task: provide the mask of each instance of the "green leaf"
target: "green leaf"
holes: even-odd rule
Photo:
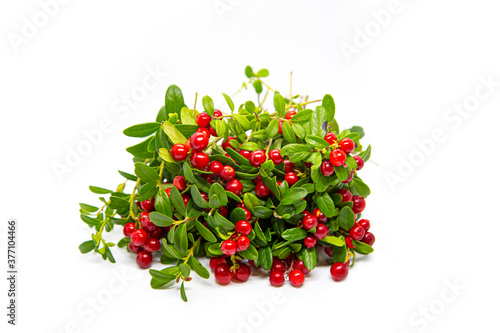
[[[263,90],[263,88],[260,80],[256,81],[255,80],[252,84],[257,94],[260,94]]]
[[[171,163],[179,163],[179,162],[173,159],[168,149],[164,148],[160,148],[159,150],[159,154],[160,158],[166,162]]]
[[[188,301],[185,290],[184,282],[184,280],[181,284],[180,292],[182,300],[185,302],[187,302]]]
[[[335,104],[334,100],[332,96],[328,94],[326,94],[323,98],[322,102],[322,106],[325,108],[328,122],[333,122],[335,115]]]
[[[193,125],[197,125],[195,115],[195,111],[193,110],[188,109],[187,107],[183,107],[181,110],[181,120],[182,124]]]
[[[251,166],[249,160],[244,157],[230,147],[229,146],[226,150],[226,151],[230,157],[232,157],[238,164],[243,165]]]
[[[195,224],[196,228],[202,237],[206,240],[211,243],[215,243],[217,240],[213,233],[200,222],[197,220],[196,219]]]
[[[364,134],[364,129],[362,127],[358,126],[354,126],[349,129],[352,132],[358,133],[360,139],[364,137],[365,133]]]
[[[140,143],[130,147],[126,148],[126,151],[133,155],[134,156],[140,158],[150,158],[154,155],[153,153],[148,151],[148,147],[150,143],[156,137],[152,136]]]
[[[210,273],[209,272],[195,257],[190,257],[188,261],[189,266],[197,273],[197,275],[204,279],[208,279],[210,277]]]
[[[216,224],[219,228],[221,228],[226,231],[230,231],[234,230],[234,224],[225,218],[218,212],[216,212],[214,216],[214,220]]]
[[[177,226],[174,233],[174,245],[177,250],[182,253],[185,253],[187,250],[188,241],[186,227],[186,223]]]
[[[281,205],[290,205],[306,197],[308,193],[306,192],[308,191],[302,188],[292,188],[287,191],[282,197],[281,201]]]
[[[262,69],[257,72],[257,76],[262,77],[267,77],[269,75],[269,71],[266,69]]]
[[[369,145],[366,150],[360,153],[359,155],[363,160],[365,163],[370,159],[371,155],[371,145]]]
[[[98,207],[97,207],[82,203],[79,204],[79,205],[81,209],[86,210],[88,212],[97,212],[99,210]]]
[[[254,103],[255,102],[250,101],[246,101],[245,104],[245,110],[246,110],[250,113],[256,112],[255,111],[256,107]]]
[[[174,222],[172,218],[170,218],[170,217],[158,212],[151,212],[149,215],[150,218],[153,223],[157,226],[162,227],[166,227],[172,225],[173,221]]]
[[[293,130],[291,125],[287,122],[283,122],[282,126],[282,130],[284,138],[290,143],[295,143],[296,141],[296,136],[294,131]]]
[[[87,253],[91,251],[95,248],[95,243],[93,240],[89,240],[80,244],[79,247],[80,252],[83,254]]]
[[[329,147],[330,145],[327,141],[322,138],[318,136],[313,135],[309,135],[305,137],[305,141],[309,144],[316,148],[322,149],[323,148]]]
[[[177,278],[176,277],[175,275],[168,274],[164,272],[152,269],[150,269],[149,272],[151,276],[155,279],[159,281],[168,283],[168,282],[172,281]]]
[[[326,192],[321,192],[323,193],[319,193],[315,196],[315,200],[318,205],[319,208],[323,214],[329,218],[333,217],[335,213],[335,205],[330,195]]]
[[[351,208],[346,206],[342,208],[338,217],[338,220],[340,225],[344,230],[348,231],[354,226],[355,220],[355,216]]]
[[[170,258],[182,259],[182,257],[172,245],[168,244],[166,239],[164,238],[162,238],[161,243],[162,241],[162,246],[161,250],[164,255]]]
[[[259,199],[254,195],[250,193],[245,193],[243,197],[243,200],[246,208],[251,211],[254,207],[258,206],[262,206],[262,205]]]
[[[250,129],[250,123],[248,119],[244,116],[237,114],[233,114],[233,117],[236,122],[240,124],[244,131],[246,131]]]
[[[97,219],[81,214],[80,216],[82,220],[83,221],[91,226],[96,226],[101,224],[101,221]]]
[[[338,247],[343,246],[345,243],[343,239],[333,236],[325,236],[321,241],[331,244]]]
[[[326,133],[323,129],[322,126],[325,121],[327,121],[326,109],[322,106],[317,106],[315,110],[313,111],[310,126],[310,133],[311,135],[315,135],[323,138]]]
[[[159,111],[156,118],[156,122],[158,122],[160,123],[166,120],[167,120],[167,113],[165,107],[166,106],[162,106]]]
[[[226,192],[222,186],[218,183],[215,183],[210,186],[209,197],[210,199],[209,204],[210,208],[218,208],[222,206],[226,206],[228,202],[228,200]],[[211,200],[215,197],[214,196],[218,199],[216,200]]]
[[[345,262],[347,251],[346,245],[345,244],[342,246],[333,246],[332,249],[332,256],[333,262]]]
[[[301,111],[296,114],[291,118],[292,122],[301,124],[310,122],[312,115],[313,110],[309,109],[306,109]]]
[[[270,245],[266,247],[260,248],[258,252],[259,254],[259,263],[261,267],[265,270],[270,270],[272,265],[273,260],[272,251]]]
[[[357,192],[364,198],[368,197],[369,196],[371,192],[369,187],[360,179],[358,178],[354,178],[353,180],[353,184]]]
[[[242,251],[238,252],[238,256],[239,255],[246,259],[251,260],[256,260],[258,257],[258,252],[256,248],[251,243],[247,250]]]
[[[204,108],[205,111],[211,116],[215,115],[214,114],[214,104],[212,98],[209,96],[207,95],[202,98],[202,104]]]
[[[135,163],[135,174],[143,181],[147,183],[157,183],[159,180],[159,176],[157,172],[152,168],[144,163],[138,162],[139,163]]]
[[[162,127],[165,133],[171,141],[175,144],[184,144],[187,140],[185,136],[172,124],[167,122],[165,122]]]
[[[194,186],[191,186],[191,196],[195,204],[199,207],[204,209],[209,208],[209,204],[201,195],[196,185],[192,185]]]
[[[126,135],[130,137],[146,137],[154,133],[160,128],[161,124],[157,122],[152,122],[148,123],[145,123],[131,126],[127,128],[122,132]]]
[[[256,206],[251,209],[252,214],[256,217],[259,218],[263,219],[271,217],[273,214],[273,210],[270,209],[262,206]]]
[[[165,110],[167,115],[170,113],[174,113],[180,115],[181,108],[185,106],[183,96],[181,89],[178,86],[174,85],[170,85],[166,92],[165,99]]]
[[[224,93],[222,93],[226,101],[226,102],[230,108],[233,113],[234,111],[234,104],[231,98],[231,97]]]
[[[160,190],[157,194],[155,198],[155,207],[156,211],[169,217],[172,217],[172,208],[169,197],[167,195],[164,190]]]
[[[368,254],[373,252],[375,250],[371,246],[362,242],[353,240],[354,246],[354,251],[359,253],[362,254]]]
[[[342,166],[334,166],[335,172],[335,173],[340,180],[343,181],[348,179],[349,175],[346,168],[345,167],[341,165]]]
[[[357,163],[355,159],[350,155],[348,156],[347,156],[345,164],[347,164],[351,169],[356,170],[357,168]]]
[[[189,265],[182,263],[179,265],[178,266],[181,272],[182,276],[182,277],[187,278],[190,276],[191,269]]]
[[[303,261],[307,269],[312,270],[316,267],[317,261],[317,254],[316,247],[308,248],[304,247],[298,254],[299,258]]]
[[[283,97],[278,93],[276,92],[274,96],[274,105],[276,110],[278,114],[281,118],[284,117],[286,112],[285,107],[285,101]]]
[[[292,228],[284,231],[281,235],[282,238],[289,241],[295,241],[304,239],[307,235],[307,231],[305,229],[301,228]]]
[[[269,138],[273,138],[274,137],[278,134],[279,130],[279,124],[277,120],[278,119],[272,119],[266,129],[266,134]]]
[[[253,70],[251,66],[247,66],[245,69],[245,74],[247,77],[248,78],[252,78],[254,75]]]
[[[252,151],[259,150],[260,148],[258,144],[254,142],[246,142],[241,145],[241,149],[244,150]]]
[[[299,153],[309,153],[311,152],[311,148],[306,145],[302,144],[288,144],[281,149],[281,155],[289,155]]]
[[[89,186],[90,191],[97,194],[104,194],[113,193],[113,191],[99,187],[93,186]]]
[[[137,181],[137,177],[134,175],[118,170],[119,174],[121,175],[125,178],[132,181]]]
[[[183,216],[185,217],[186,215],[186,207],[180,193],[177,189],[176,187],[172,187],[170,191],[170,200],[175,210]]]

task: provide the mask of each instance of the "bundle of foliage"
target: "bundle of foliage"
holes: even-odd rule
[[[80,245],[81,253],[96,252],[111,262],[116,262],[110,249],[114,244],[103,239],[104,231],[109,232],[117,225],[122,226],[125,237],[116,245],[136,255],[138,267],[150,268],[154,255],[161,256],[160,261],[167,268],[150,270],[152,288],[160,288],[173,281],[181,282],[181,298],[187,300],[183,283],[191,280],[191,271],[208,280],[210,273],[197,258],[208,257],[217,282],[225,285],[233,280],[247,281],[253,268],[269,271],[271,285],[282,286],[287,278],[294,287],[302,285],[306,275],[316,267],[320,250],[330,255],[331,277],[337,281],[343,280],[354,263],[356,254],[370,254],[375,238],[370,231],[370,220],[360,218],[371,190],[357,175],[371,155],[370,145],[364,151],[360,141],[364,134],[363,129],[357,126],[341,131],[335,119],[335,105],[332,96],[327,94],[320,100],[309,100],[298,95],[286,98],[262,81],[269,73],[265,68],[255,73],[249,65],[244,72],[250,80],[242,85],[242,90],[252,85],[257,93],[257,103],[247,101],[236,109],[230,96],[223,94],[228,107],[224,113],[214,108],[213,100],[208,96],[202,98],[203,112],[196,110],[196,97],[193,108],[186,107],[182,91],[174,84],[166,91],[165,104],[160,110],[155,121],[131,126],[123,131],[126,136],[147,139],[127,149],[134,157],[134,174],[118,171],[127,180],[114,190],[90,186],[92,192],[101,195],[102,208],[80,203],[81,219],[95,230],[91,238]],[[263,105],[268,95],[273,95],[274,109],[268,111]],[[130,194],[124,190],[128,181],[134,184]],[[308,106],[318,104],[314,109]]]

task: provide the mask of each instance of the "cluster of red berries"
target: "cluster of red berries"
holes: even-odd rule
[[[221,256],[219,257],[214,257],[210,259],[210,268],[213,270],[216,281],[220,284],[224,285],[229,284],[232,280],[236,280],[242,282],[246,282],[250,278],[251,274],[251,270],[250,266],[240,261],[235,261],[235,263],[231,266],[228,264],[226,256]]]
[[[338,141],[336,136],[333,132],[329,132],[325,134],[324,138],[330,145],[338,147],[330,152],[329,159],[323,161],[320,167],[321,173],[325,176],[331,176],[335,171],[334,167],[344,165],[347,158],[347,154],[351,153],[355,148],[355,144],[353,140],[347,137],[342,139]],[[359,156],[357,155],[353,157],[357,164],[356,170],[358,171],[362,169],[364,165],[364,160]],[[348,183],[353,180],[354,174],[354,169],[349,175],[348,179],[344,180],[343,183]]]
[[[237,252],[243,251],[247,250],[250,245],[250,240],[248,237],[252,230],[252,226],[247,220],[241,220],[236,223],[235,228],[235,232],[232,234],[230,239],[224,240],[221,244],[221,250],[225,255],[229,256],[233,255]]]
[[[290,282],[294,286],[300,286],[305,282],[305,277],[310,271],[306,267],[303,261],[300,260],[291,255],[284,260],[280,260],[278,257],[273,258],[273,262],[271,267],[269,280],[272,285],[277,287],[282,286],[285,282],[285,278],[287,275]]]

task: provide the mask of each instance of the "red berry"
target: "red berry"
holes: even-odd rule
[[[191,147],[189,138],[184,144],[187,148],[188,150],[188,154],[191,153],[192,148]]]
[[[269,159],[271,159],[275,165],[277,165],[283,162],[283,157],[282,157],[279,149],[274,149],[269,152]]]
[[[300,286],[304,283],[305,277],[305,276],[302,270],[298,269],[295,269],[291,271],[289,275],[289,279],[292,285],[295,286]]]
[[[235,208],[240,208],[245,209],[246,207],[244,203],[245,202],[240,202],[242,203],[237,203],[235,204]]]
[[[226,263],[222,263],[215,267],[214,274],[215,278],[218,283],[224,285],[230,283],[233,277],[233,273],[230,270],[230,266]]]
[[[260,167],[266,160],[266,155],[264,151],[262,150],[257,150],[252,152],[250,158],[249,157],[250,164],[254,167]]]
[[[217,136],[217,133],[215,128],[211,126],[208,127],[208,128],[210,135],[215,136]]]
[[[152,262],[152,257],[151,253],[145,251],[141,251],[137,254],[136,261],[137,265],[141,268],[148,268],[151,266]]]
[[[348,138],[343,138],[339,143],[339,148],[342,150],[347,154],[351,153],[354,150],[355,146],[355,145],[352,139]]]
[[[215,109],[214,112],[214,117],[218,118],[221,117],[223,116],[221,115],[223,115],[221,111],[217,109]]]
[[[253,180],[255,184],[257,184],[262,181],[262,178],[260,174]]]
[[[222,171],[223,166],[221,162],[215,160],[211,162],[210,163],[208,167],[208,171],[213,173],[213,176],[217,177],[218,176],[219,176],[221,171]]]
[[[183,161],[187,158],[189,150],[187,149],[189,148],[182,144],[174,144],[170,151],[172,158],[177,161]]]
[[[160,239],[162,237],[163,231],[161,227],[157,227],[157,228],[149,232],[148,233],[149,237],[152,238]]]
[[[244,282],[248,280],[251,274],[251,270],[249,266],[243,263],[239,263],[239,268],[236,269],[234,273],[234,278],[237,280]]]
[[[231,255],[235,254],[237,249],[237,245],[235,241],[230,239],[226,239],[228,240],[224,240],[221,244],[221,249],[223,253],[227,255]]]
[[[203,113],[199,113],[196,117],[196,121],[197,125],[203,128],[208,127],[210,124],[211,118],[209,114],[205,112],[201,112]]]
[[[200,195],[204,200],[208,202],[209,200],[208,194],[206,192],[200,191]]]
[[[238,196],[242,194],[243,189],[243,185],[242,184],[239,180],[235,179],[233,179],[227,183],[225,188],[226,190],[235,194]]]
[[[210,184],[214,183],[213,182],[213,180],[212,175],[208,174],[202,174],[200,175],[201,177],[202,178]]]
[[[206,168],[209,164],[210,163],[209,158],[204,152],[195,152],[191,157],[190,161],[192,165],[194,168],[202,170]]]
[[[303,217],[302,222],[304,229],[309,230],[313,228],[317,227],[318,223],[318,219],[316,216],[312,215],[307,215]]]
[[[328,234],[329,231],[327,226],[323,223],[319,223],[316,228],[316,233],[315,231],[314,235],[317,239],[321,239],[325,238]]]
[[[125,237],[130,238],[132,234],[135,230],[135,223],[130,222],[124,225],[124,227],[123,232],[125,236]]]
[[[137,246],[130,242],[128,245],[128,248],[130,252],[136,254],[140,252],[141,251],[143,251],[143,247],[141,246]]]
[[[170,187],[166,189],[165,188],[165,192],[168,196],[170,198],[171,187]]]
[[[265,198],[269,196],[271,192],[268,187],[263,183],[265,182],[260,181],[255,187],[255,192],[257,196],[261,198]]]
[[[342,203],[343,203],[347,202],[352,201],[353,197],[352,193],[349,190],[345,189],[341,189],[336,192],[342,196]]]
[[[369,232],[366,232],[362,240],[361,240],[362,242],[371,246],[373,245],[375,241],[375,237],[373,233]]]
[[[311,248],[315,246],[316,246],[317,242],[316,238],[315,238],[312,236],[306,236],[308,237],[304,238],[303,243],[307,248]]]
[[[221,145],[225,152],[229,147],[233,149],[234,149],[231,144],[230,142],[231,140],[235,140],[238,144],[239,146],[239,144],[236,137],[233,137],[231,136],[227,138],[228,139],[221,144],[223,145]]]
[[[244,158],[249,159],[252,153],[251,151],[245,150],[239,150],[239,154],[244,157]]]
[[[352,239],[355,240],[360,240],[364,237],[365,231],[359,224],[355,223],[353,227],[349,230],[349,234]]]
[[[285,119],[290,120],[291,120],[292,117],[296,114],[297,114],[297,111],[293,110],[291,110],[287,112],[285,116]]]
[[[355,214],[361,213],[366,208],[366,204],[365,200],[362,196],[356,195],[354,196],[353,197],[353,205],[352,209]]]
[[[182,191],[186,189],[186,184],[185,177],[180,175],[178,175],[174,177],[173,184],[179,191]]]
[[[370,221],[366,219],[360,219],[358,222],[358,224],[362,227],[363,227],[364,230],[367,231],[370,229],[371,225],[370,226]]]
[[[320,209],[318,208],[317,208],[313,210],[312,215],[316,216],[318,218],[318,222],[322,223],[326,223],[328,221],[328,217],[322,213]]]
[[[328,160],[324,160],[321,165],[320,168],[321,173],[325,176],[330,176],[335,172],[333,164]]]
[[[293,268],[301,270],[304,274],[308,274],[310,272],[305,265],[303,261],[299,260],[296,260],[293,264]]]
[[[349,177],[345,180],[341,182],[343,183],[347,183],[351,182],[354,176],[354,171],[351,171]]]
[[[284,262],[274,257],[271,269],[271,273],[273,271],[285,272],[287,268]]]
[[[139,203],[140,206],[142,210],[149,212],[154,211],[155,207],[154,208],[155,201],[154,197],[149,199],[148,199]]]
[[[327,132],[324,137],[325,140],[331,145],[337,142],[337,138],[335,134],[332,132]]]
[[[199,133],[205,134],[204,135],[208,138],[210,138],[210,133],[208,129],[203,127],[199,128],[198,128],[196,132]],[[186,143],[186,146],[189,142],[189,147],[191,146],[190,141],[189,139]]]
[[[228,165],[227,165],[223,167],[220,173],[220,177],[225,181],[230,181],[234,179],[235,177],[235,171],[233,167]]]
[[[285,160],[283,161],[284,165],[284,172],[287,173],[291,172],[295,169],[295,165],[294,163],[289,161],[290,160]]]
[[[346,155],[344,151],[339,149],[336,149],[332,151],[329,158],[331,162],[334,166],[340,166],[344,164],[346,160]]]
[[[236,242],[237,244],[237,251],[244,251],[248,249],[250,245],[250,241],[248,237],[243,235],[239,237],[238,237]]]
[[[228,211],[227,206],[223,206],[219,208],[219,213],[221,216],[226,217],[228,213]]]
[[[155,238],[149,238],[145,245],[144,246],[144,250],[148,252],[153,253],[159,251],[161,247],[160,242]]]
[[[282,134],[283,133],[282,130],[283,121],[280,121],[279,124],[279,134]]]
[[[361,170],[364,166],[364,160],[358,155],[356,156],[354,156],[355,161],[356,159],[357,165],[357,169],[355,170]]]
[[[218,256],[220,257],[212,257],[210,260],[209,264],[211,269],[214,270],[220,264],[226,263],[226,259],[222,256]]]
[[[271,271],[269,280],[271,284],[272,285],[278,287],[282,286],[284,284],[285,280],[285,278],[283,272],[279,271]]]
[[[333,253],[333,247],[326,247],[325,246],[324,251],[328,256],[332,257]]]
[[[204,133],[199,132],[195,132],[191,137],[190,140],[190,144],[193,150],[197,151],[201,151],[205,150],[208,145],[209,139]]]
[[[349,249],[354,249],[353,241],[351,237],[350,236],[346,236],[348,237],[345,237],[345,241],[346,245]]]
[[[235,226],[235,232],[243,235],[247,236],[251,233],[252,229],[252,225],[247,221],[245,220],[241,220],[237,222]]]
[[[146,243],[149,236],[148,235],[146,231],[142,229],[138,229],[134,231],[131,236],[131,243],[132,243],[137,246],[142,246]]]
[[[248,222],[251,219],[252,215],[250,211],[247,209],[245,208],[243,209],[245,214],[245,218]]]
[[[149,216],[149,212],[142,212],[141,214],[140,221],[139,219],[142,229],[149,233],[159,228],[151,221]]]
[[[289,184],[287,185],[292,186],[299,181],[299,179],[297,175],[293,172],[290,172],[285,175],[284,180]]]
[[[331,266],[330,273],[332,277],[335,281],[339,281],[343,280],[347,277],[348,273],[348,268],[341,262],[336,262]]]
[[[191,199],[191,196],[187,194],[182,194],[181,196],[184,203],[187,208],[187,206],[188,204]]]

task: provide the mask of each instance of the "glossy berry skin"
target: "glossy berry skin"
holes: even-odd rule
[[[235,254],[237,249],[237,244],[234,240],[228,239],[226,240],[224,240],[221,244],[221,249],[223,253],[230,256],[231,255]]]
[[[156,252],[160,250],[161,246],[160,242],[155,238],[149,238],[145,245],[144,246],[144,250],[150,253],[152,253]]]
[[[247,236],[251,233],[252,229],[252,225],[247,221],[245,220],[241,220],[237,222],[235,226],[235,232],[239,234]]]
[[[201,112],[203,113],[199,113],[196,117],[196,122],[199,127],[205,128],[209,126],[210,124],[211,118],[209,114],[205,112]]]
[[[217,133],[215,128],[211,126],[208,127],[208,128],[210,135],[215,136],[217,136]]]
[[[366,207],[366,203],[365,199],[362,196],[356,195],[354,196],[353,197],[353,205],[352,209],[355,214],[361,213]]]
[[[275,165],[277,165],[283,162],[283,157],[282,157],[279,149],[274,149],[269,152],[269,159],[272,160]]]
[[[196,132],[191,136],[190,141],[190,145],[193,150],[198,151],[202,151],[206,149],[208,145],[209,139],[204,133],[198,132]]]
[[[142,212],[141,214],[140,221],[141,227],[148,233],[158,229],[158,227],[150,220],[149,213],[147,212]]]
[[[250,211],[248,209],[244,208],[243,211],[244,209],[245,217],[246,221],[249,221],[251,219],[252,215]]]
[[[321,165],[320,168],[321,173],[325,176],[330,176],[335,172],[333,164],[328,160],[324,160]]]
[[[220,178],[224,180],[225,181],[230,181],[234,179],[235,177],[235,171],[233,167],[228,165],[223,167],[220,173]]]
[[[209,264],[211,269],[214,270],[220,264],[226,263],[226,259],[222,256],[218,257],[212,257],[210,260]]]
[[[290,172],[285,175],[284,180],[289,184],[287,185],[292,186],[299,181],[299,179],[297,175],[293,172]]]
[[[295,169],[295,165],[294,163],[289,161],[290,160],[285,160],[283,161],[284,165],[284,172],[287,173],[291,172]]]
[[[329,231],[327,226],[323,223],[318,223],[318,226],[316,227],[316,231],[314,234],[314,235],[317,239],[321,239],[325,238],[328,234]]]
[[[124,237],[130,238],[132,234],[135,230],[135,223],[129,222],[124,225],[123,234],[126,236]]]
[[[234,273],[234,278],[239,281],[244,282],[248,280],[251,275],[251,270],[249,266],[243,263],[239,263],[239,268],[236,269]]]
[[[152,257],[151,253],[145,251],[141,251],[137,254],[136,261],[137,265],[141,268],[145,269],[150,267],[152,263]]]
[[[201,174],[200,177],[207,181],[210,185],[211,183],[212,185],[213,181],[212,175],[208,174]]]
[[[318,219],[316,216],[312,215],[307,215],[303,217],[302,222],[304,229],[309,230],[313,228],[317,227],[318,223]]]
[[[257,196],[261,198],[265,198],[269,196],[271,192],[267,187],[261,180],[255,187],[255,192]]]
[[[226,217],[228,213],[228,211],[227,206],[223,206],[219,208],[219,213],[221,216]]]
[[[131,242],[136,246],[143,246],[147,241],[149,237],[146,231],[142,229],[138,229],[134,231],[131,236]]]
[[[206,192],[200,191],[200,195],[204,200],[208,202],[209,200],[208,194]]]
[[[230,270],[230,266],[226,263],[221,263],[215,268],[214,273],[215,278],[218,283],[224,285],[230,283],[233,277],[233,273]]]
[[[141,246],[137,246],[130,242],[128,245],[128,248],[131,253],[138,254],[139,252],[143,251],[143,247]]]
[[[324,247],[324,251],[328,256],[332,257],[333,253],[333,247]]]
[[[249,160],[250,164],[254,167],[260,167],[266,160],[266,155],[264,151],[262,150],[256,150],[251,153]]]
[[[300,286],[304,283],[305,277],[305,276],[302,270],[298,269],[295,269],[290,272],[289,277],[290,283],[294,286]]]
[[[279,134],[283,134],[282,130],[283,122],[284,121],[280,121],[279,124],[279,132],[278,130]]]
[[[237,244],[237,251],[243,251],[248,249],[250,245],[250,241],[248,237],[243,235],[239,237],[238,237],[236,242]]]
[[[366,219],[360,219],[358,222],[359,225],[366,231],[368,231],[370,229],[371,225],[370,226],[370,221]]]
[[[279,287],[283,285],[285,281],[285,278],[283,272],[279,271],[271,271],[269,280],[272,286]]]
[[[347,202],[352,201],[353,197],[352,193],[348,190],[346,189],[341,189],[336,192],[339,194],[341,194],[342,198],[342,203],[343,203]]]
[[[166,189],[165,188],[165,192],[168,196],[170,199],[170,195],[171,189],[170,187]]]
[[[221,117],[222,117],[222,112],[220,110],[216,109],[214,111],[214,117],[218,118]]]
[[[210,161],[208,156],[203,152],[195,152],[191,157],[190,161],[193,167],[197,169],[203,170],[204,169],[209,165]]]
[[[341,182],[343,183],[350,183],[354,177],[354,171],[351,171],[349,177],[345,180]]]
[[[364,163],[365,163],[363,159],[358,155],[357,155],[353,157],[357,163],[357,169],[355,170],[360,170],[364,167]]]
[[[317,242],[316,238],[315,238],[312,236],[307,236],[303,241],[304,246],[306,246],[308,248],[312,248],[312,247],[316,246]]]
[[[316,216],[318,218],[318,222],[322,223],[326,223],[328,221],[328,217],[322,213],[320,209],[318,208],[317,208],[313,210],[312,215]]]
[[[308,274],[310,272],[305,265],[304,262],[298,259],[293,263],[293,266],[294,270],[297,269],[301,270],[304,274]]]
[[[243,185],[242,184],[239,180],[235,179],[233,179],[227,183],[225,188],[227,192],[228,191],[231,192],[238,196],[242,194],[243,189]]]
[[[291,120],[294,115],[297,114],[297,111],[293,110],[291,110],[287,112],[285,116],[285,119],[290,120]]]
[[[233,149],[230,142],[232,140],[236,140],[234,141],[238,142],[236,137],[229,136],[227,140],[223,142],[221,146],[226,152],[227,148],[231,148]]]
[[[219,176],[222,170],[223,166],[221,162],[215,160],[211,162],[210,163],[208,167],[208,171],[213,173],[214,178],[215,177]]]
[[[352,238],[350,236],[346,236],[348,237],[345,237],[345,241],[346,245],[349,249],[354,249],[354,246]]]
[[[361,241],[366,244],[371,246],[373,245],[375,241],[375,237],[373,233],[369,232],[366,232],[362,240]]]
[[[210,138],[210,131],[206,128],[200,127],[202,128],[198,128],[196,132],[201,133],[205,135],[206,135],[207,138]],[[186,143],[186,145],[189,144],[189,148],[191,146],[190,141],[189,139]]]
[[[191,199],[191,196],[187,194],[182,194],[181,196],[184,203],[187,208],[187,206],[188,204]]]
[[[164,228],[158,227],[152,231],[148,232],[149,237],[152,238],[161,239],[163,234],[163,229]]]
[[[171,148],[170,152],[173,159],[177,161],[183,161],[187,158],[189,151],[188,147],[182,144],[176,144]]]
[[[364,237],[365,231],[359,224],[355,223],[353,227],[349,230],[349,236],[354,240],[360,240]]]
[[[180,191],[182,191],[186,189],[186,184],[185,177],[180,175],[176,175],[173,181],[173,185]]]
[[[284,262],[274,257],[271,269],[271,273],[273,271],[285,272],[287,268]]]
[[[348,154],[352,152],[355,148],[355,145],[352,139],[348,138],[343,138],[339,143],[339,149],[343,150],[346,154]]]
[[[331,277],[332,275],[333,280],[337,281],[341,281],[345,279],[347,277],[348,273],[348,268],[341,262],[336,262],[332,264],[330,271]]]
[[[335,134],[332,132],[327,132],[324,137],[325,140],[331,145],[337,142],[337,138]]]
[[[155,201],[155,199],[153,198],[149,198],[151,199],[148,199],[139,203],[140,206],[142,210],[147,211],[145,212],[150,212],[155,210],[155,205],[154,207]]]
[[[245,150],[239,150],[239,154],[244,157],[244,158],[249,159],[252,153],[251,151]]]
[[[335,166],[340,166],[344,164],[346,160],[346,155],[344,151],[339,149],[336,149],[332,151],[329,158],[331,163]]]

